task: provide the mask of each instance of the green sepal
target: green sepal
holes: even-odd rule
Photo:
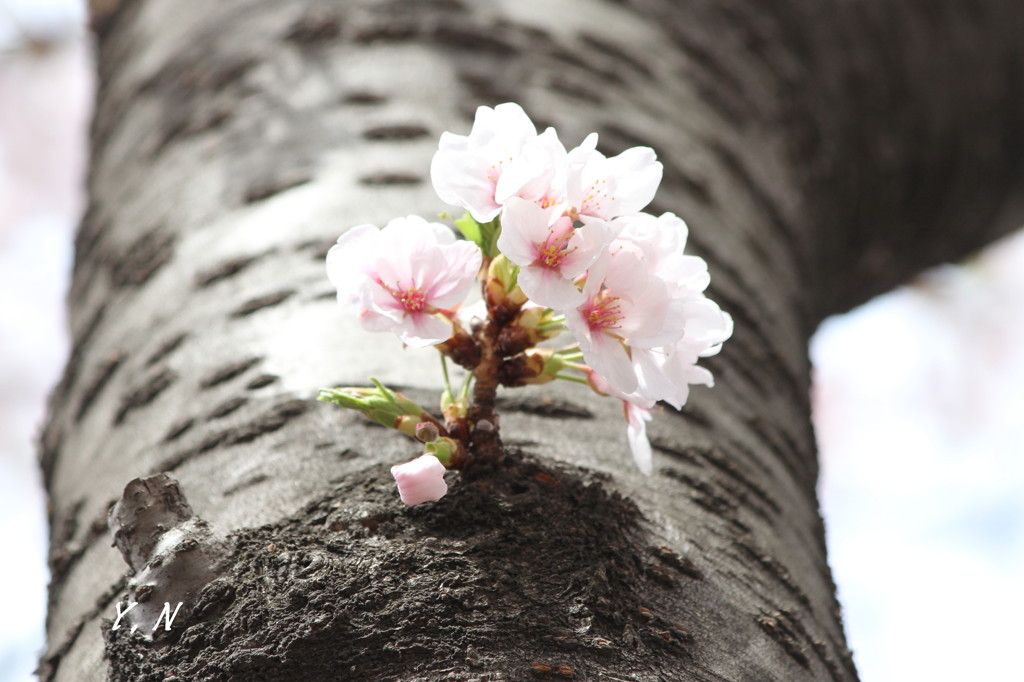
[[[435,456],[447,468],[454,455],[458,452],[459,444],[453,439],[446,437],[442,437],[425,444],[425,453]]]
[[[463,217],[454,221],[456,226],[466,239],[478,245],[481,249],[485,257],[493,258],[499,254],[496,244],[501,229],[499,216],[486,223],[478,223],[468,211]]]

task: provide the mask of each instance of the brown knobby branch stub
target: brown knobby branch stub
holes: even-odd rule
[[[229,552],[228,543],[204,520],[196,516],[176,481],[163,472],[149,477],[132,479],[126,486],[122,498],[113,507],[108,516],[108,525],[113,535],[113,542],[131,569],[126,604],[118,609],[133,632],[137,630],[148,639],[170,632],[173,620],[178,619],[179,627],[188,621],[192,606],[205,586],[217,576]]]

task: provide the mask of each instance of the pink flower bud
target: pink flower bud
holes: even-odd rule
[[[437,501],[446,494],[448,487],[444,480],[445,466],[433,455],[425,454],[414,460],[400,465],[396,465],[391,468],[391,472],[396,481],[401,499],[403,503],[410,506],[426,501]]]
[[[438,428],[434,423],[428,422],[421,422],[416,424],[415,431],[415,438],[423,443],[429,443],[438,439],[440,435]]]

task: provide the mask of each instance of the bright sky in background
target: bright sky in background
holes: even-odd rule
[[[823,461],[821,492],[833,566],[845,612],[849,640],[864,682],[1022,680],[1016,653],[1024,631],[1018,616],[1024,612],[1024,233],[961,268],[943,268],[846,316],[827,321],[810,348],[816,369],[815,414]],[[77,0],[0,0],[0,312],[0,531],[9,559],[0,563],[0,682],[30,681],[42,641],[46,581],[44,513],[33,443],[47,392],[59,377],[67,349],[63,318],[63,294],[69,275],[72,232],[82,201],[79,184],[92,79],[80,30],[82,11]],[[15,50],[25,32],[57,43],[48,51]]]
[[[811,352],[815,367],[815,419],[823,465],[821,498],[828,531],[830,558],[844,608],[849,638],[864,682],[927,680],[931,682],[973,680],[996,682],[1024,679],[1018,655],[1024,633],[1020,614],[1024,612],[1024,233],[1018,233],[962,267],[937,268],[909,286],[881,297],[847,315],[826,321],[812,341]]]

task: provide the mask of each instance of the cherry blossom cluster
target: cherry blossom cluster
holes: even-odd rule
[[[610,158],[597,151],[597,134],[591,134],[577,147],[567,151],[552,127],[540,133],[520,106],[511,103],[479,108],[469,135],[443,133],[431,166],[432,183],[441,200],[467,211],[455,224],[465,239],[457,239],[450,227],[415,216],[394,219],[382,229],[364,224],[346,231],[327,255],[327,270],[341,304],[355,310],[362,326],[369,331],[393,332],[409,347],[435,346],[441,353],[446,384],[439,418],[383,386],[323,390],[321,398],[357,410],[424,443],[426,455],[392,469],[405,504],[440,498],[447,490],[442,474],[501,450],[494,400],[497,387],[544,383],[561,379],[589,385],[594,391],[623,401],[628,441],[639,469],[649,474],[653,463],[645,426],[659,401],[682,409],[691,384],[713,385],[711,374],[696,362],[717,352],[732,332],[732,318],[703,294],[710,281],[705,261],[683,253],[688,226],[672,212],[656,216],[641,212],[655,196],[663,171],[652,149],[637,146]],[[454,391],[448,381],[447,360],[467,370],[461,389]],[[482,300],[466,306],[466,299],[479,281]],[[562,344],[567,331],[575,340]]]

